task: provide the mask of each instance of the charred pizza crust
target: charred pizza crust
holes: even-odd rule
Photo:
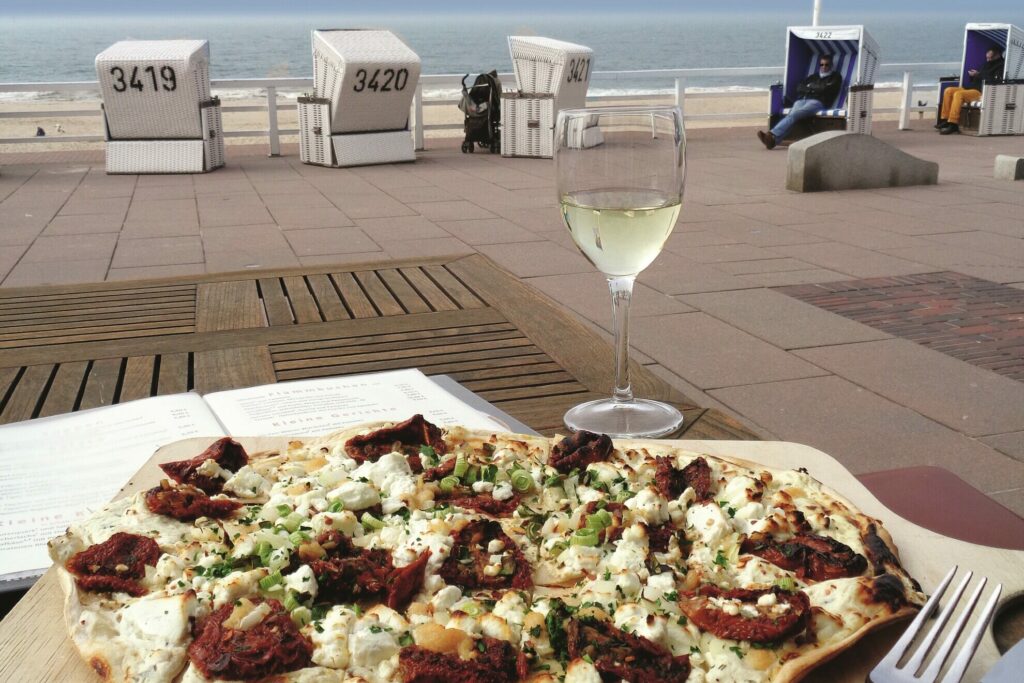
[[[223,439],[192,459],[163,468],[175,481],[112,503],[49,544],[65,595],[65,617],[74,646],[101,679],[115,681],[174,681],[241,680],[415,682],[455,676],[467,683],[527,680],[578,683],[614,676],[634,681],[793,681],[855,643],[869,631],[913,612],[924,600],[917,583],[902,569],[895,545],[883,526],[804,472],[773,470],[747,460],[689,452],[669,442],[611,441],[597,434],[552,439],[431,425],[415,417],[407,422],[365,424],[318,439],[294,440],[278,451],[249,454]],[[265,651],[259,663],[240,658],[236,651]],[[228,652],[217,650],[220,641],[238,644]]]

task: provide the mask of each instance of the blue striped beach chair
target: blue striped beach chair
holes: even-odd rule
[[[941,78],[939,83],[938,102],[942,102],[943,94],[947,88],[970,82],[969,69],[976,69],[985,62],[985,53],[995,46],[1003,51],[1005,62],[1003,77],[1000,82],[986,82],[982,89],[982,99],[964,104],[961,111],[961,132],[979,136],[996,135],[1024,135],[1024,30],[1011,24],[1001,23],[967,23],[965,29],[963,55],[959,75]]]
[[[813,118],[802,122],[791,129],[788,139],[797,139],[828,130],[844,130],[870,135],[874,80],[879,58],[879,46],[863,26],[817,26],[813,27],[788,27],[787,32],[784,80],[771,86],[769,127],[773,127],[782,117],[789,113],[791,105],[797,98],[797,86],[818,68],[818,58],[824,54],[832,55],[836,71],[843,76],[843,85],[837,98]]]

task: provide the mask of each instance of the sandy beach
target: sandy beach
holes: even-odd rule
[[[102,142],[72,142],[61,139],[76,136],[103,135],[99,99],[91,100],[51,100],[31,102],[0,102],[0,111],[24,113],[21,117],[0,119],[0,138],[32,137],[39,126],[46,131],[46,143],[12,143],[3,146],[5,152],[71,151],[102,148]],[[765,125],[768,94],[764,92],[699,93],[687,94],[684,106],[686,117],[698,117],[726,113],[751,115],[718,119],[688,118],[686,125],[690,129],[703,128]],[[265,98],[223,100],[225,131],[265,131],[268,126]],[[462,112],[458,110],[454,101],[424,101],[425,125],[455,125],[452,129],[426,130],[426,137],[461,137]],[[589,106],[647,103],[671,103],[674,97],[667,95],[653,95],[645,97],[601,97],[588,100]],[[279,129],[285,130],[298,128],[293,98],[279,97],[278,104]],[[875,108],[894,108],[899,106],[900,92],[878,92],[875,97]],[[258,135],[227,138],[228,144],[256,144],[266,142],[266,136]],[[60,112],[95,110],[95,116],[67,116]],[[893,120],[899,115],[875,113],[875,120]],[[231,111],[231,107],[260,107],[262,111]],[[282,142],[296,142],[296,135],[282,135]],[[56,132],[59,124],[63,132]]]

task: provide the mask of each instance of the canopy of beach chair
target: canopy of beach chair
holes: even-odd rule
[[[835,102],[825,102],[826,109],[841,110],[845,107],[849,86],[859,84],[864,85],[873,84],[879,57],[878,45],[863,26],[816,26],[812,27],[788,27],[784,87],[784,95],[787,100],[794,100],[799,83],[817,70],[819,57],[825,54],[832,55],[835,69],[843,78],[843,87]]]
[[[968,83],[970,79],[967,73],[969,69],[978,69],[985,61],[986,52],[995,46],[1004,52],[1005,64],[1003,79],[1016,79],[1024,77],[1024,32],[1021,28],[1005,23],[968,23],[965,27],[964,50],[960,73],[960,83]]]

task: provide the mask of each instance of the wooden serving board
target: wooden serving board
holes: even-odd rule
[[[805,445],[783,442],[728,441],[673,441],[673,445],[710,454],[745,459],[780,469],[806,468],[810,474],[843,495],[866,513],[880,519],[894,538],[907,571],[921,583],[926,592],[934,588],[953,564],[969,569],[1003,585],[1002,605],[1024,593],[1024,552],[977,545],[945,537],[908,522],[884,507],[851,473],[829,455]],[[53,569],[49,569],[0,624],[0,681],[98,681],[94,673],[80,660],[66,634],[63,616],[63,596]],[[903,630],[903,624],[894,624],[872,633],[844,653],[811,673],[805,680],[818,682],[861,683]],[[163,475],[156,463],[188,458],[203,450],[213,439],[201,438],[175,442],[159,450],[115,498],[119,498],[155,486]],[[977,682],[1000,656],[990,628],[964,680]],[[281,448],[290,438],[238,438],[250,454]]]

